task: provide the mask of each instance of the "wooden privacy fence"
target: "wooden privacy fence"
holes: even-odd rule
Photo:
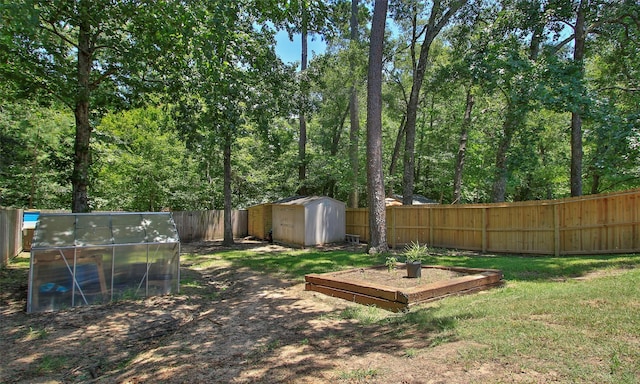
[[[0,265],[7,265],[10,258],[14,257],[20,253],[22,249],[22,230],[23,210],[19,209],[5,208],[0,208]]]
[[[214,240],[224,238],[224,211],[218,210],[212,210],[210,211],[177,211],[172,213],[181,241],[184,242]],[[247,210],[234,210],[232,213],[232,222],[233,234],[236,238],[248,236],[248,215]]]
[[[224,211],[178,211],[172,213],[181,241],[185,242],[222,239],[224,235]],[[6,265],[11,258],[19,254],[22,250],[23,234],[22,235],[23,209],[0,208],[0,265]],[[245,237],[248,233],[248,215],[246,210],[233,210],[232,215],[232,225],[234,237]],[[45,212],[64,212],[51,210]]]
[[[387,237],[389,245],[396,248],[415,241],[437,247],[473,250],[484,252],[542,254],[559,255],[609,253],[640,253],[640,189],[628,191],[548,201],[537,201],[514,203],[455,205],[389,206],[386,211]],[[369,241],[368,209],[346,209],[346,233],[360,235],[360,240]]]

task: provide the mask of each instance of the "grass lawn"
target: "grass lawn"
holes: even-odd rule
[[[457,352],[458,362],[470,365],[486,362],[544,374],[545,378],[554,377],[560,382],[640,383],[640,255],[607,255],[564,257],[459,254],[449,251],[439,251],[422,262],[428,264],[501,269],[507,282],[504,287],[472,295],[451,297],[398,314],[364,306],[351,307],[336,316],[353,319],[365,325],[388,326],[399,333],[429,331],[433,346],[451,342],[461,342],[464,347]],[[252,251],[228,250],[209,255],[187,255],[183,257],[196,267],[218,262],[278,274],[301,281],[306,273],[321,273],[356,267],[384,264],[385,256],[374,258],[366,254],[344,251],[297,250],[281,253],[259,253]],[[420,350],[407,350],[407,357],[418,354]]]

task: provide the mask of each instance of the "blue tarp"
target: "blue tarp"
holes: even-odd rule
[[[38,221],[40,215],[40,211],[25,211],[23,214],[23,229],[35,229],[37,221]]]

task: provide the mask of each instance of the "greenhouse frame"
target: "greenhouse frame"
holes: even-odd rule
[[[71,307],[109,302],[120,299],[136,298],[179,292],[180,239],[172,216],[169,212],[146,213],[110,212],[106,213],[42,213],[37,222],[31,250],[27,312],[51,311]]]

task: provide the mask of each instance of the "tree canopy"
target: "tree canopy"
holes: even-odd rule
[[[329,2],[260,0],[167,2],[49,1],[3,1],[0,10],[0,206],[89,210],[233,209],[274,200],[300,193],[327,195],[362,207],[370,200],[366,138],[368,99],[365,91],[374,2],[335,0]],[[547,199],[640,187],[640,8],[636,1],[582,0],[421,1],[393,0],[389,4],[383,43],[380,95],[380,173],[384,194],[401,194],[407,204],[413,195],[422,195],[444,204]],[[279,29],[292,34],[310,32],[327,42],[327,51],[315,53],[300,72],[296,63],[283,63],[276,53],[275,34]]]

